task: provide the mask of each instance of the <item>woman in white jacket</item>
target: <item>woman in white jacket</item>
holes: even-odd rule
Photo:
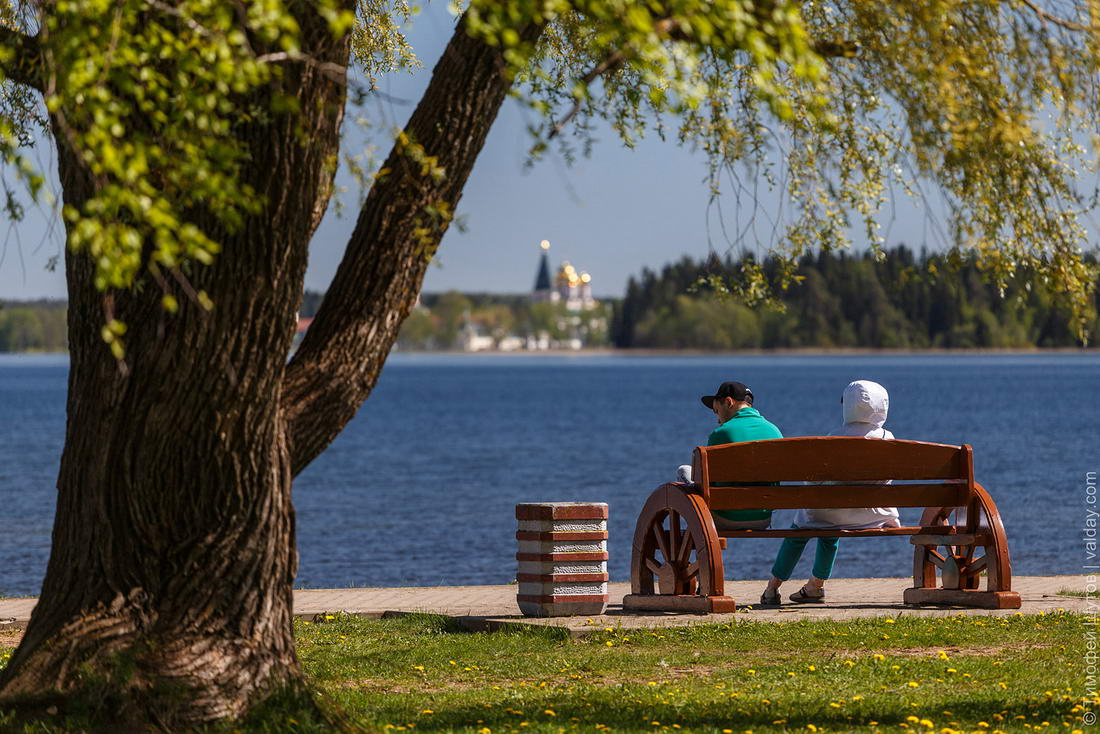
[[[877,382],[858,380],[849,384],[842,393],[843,426],[831,435],[852,436],[879,439],[893,439],[893,434],[883,427],[888,413],[889,399],[886,389]],[[837,508],[802,510],[797,511],[792,528],[811,529],[833,528],[858,529],[899,526],[898,508]],[[828,538],[818,538],[812,575],[804,587],[790,597],[792,601],[802,603],[824,600],[824,583],[831,575],[838,548],[839,537]],[[772,569],[772,576],[761,598],[761,605],[780,605],[779,587],[789,578],[807,543],[810,538],[785,538]]]

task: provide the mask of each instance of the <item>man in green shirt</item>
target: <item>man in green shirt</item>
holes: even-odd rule
[[[703,396],[701,400],[705,406],[713,411],[719,424],[710,434],[707,445],[711,446],[748,441],[779,438],[784,437],[779,429],[765,418],[753,406],[754,397],[752,391],[742,382],[728,381],[722,383],[714,395]],[[720,529],[762,529],[770,526],[771,510],[718,510],[713,512],[716,527]],[[690,481],[690,467],[681,467],[681,477]]]

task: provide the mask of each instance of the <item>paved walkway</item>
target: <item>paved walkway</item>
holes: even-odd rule
[[[393,616],[417,611],[451,616],[470,629],[492,629],[511,624],[539,624],[566,628],[578,635],[586,630],[608,626],[634,628],[750,620],[790,621],[821,618],[838,619],[906,615],[938,616],[954,614],[1013,614],[1016,610],[983,610],[948,607],[926,608],[909,607],[901,603],[902,591],[912,583],[910,578],[866,578],[862,579],[834,579],[827,584],[828,603],[800,605],[786,603],[778,608],[746,609],[758,600],[765,581],[726,581],[726,592],[737,601],[742,610],[733,614],[709,615],[662,613],[623,613],[620,600],[629,590],[629,583],[609,583],[610,603],[606,614],[594,617],[531,619],[520,616],[515,602],[516,586],[425,587],[300,590],[294,592],[294,615],[309,619],[321,614],[343,612],[372,617]],[[1022,613],[1029,614],[1059,610],[1100,612],[1100,601],[1058,594],[1067,589],[1085,592],[1083,576],[1015,576],[1013,585],[1023,598]],[[0,630],[24,627],[37,600],[29,599],[0,599]],[[797,582],[790,582],[787,595],[799,587]]]

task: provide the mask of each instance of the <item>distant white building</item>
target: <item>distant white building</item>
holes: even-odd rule
[[[462,331],[459,338],[459,345],[462,350],[469,352],[488,351],[496,348],[495,339],[490,335],[484,334],[481,327],[467,318],[464,323]]]
[[[512,335],[507,335],[501,339],[497,345],[498,351],[508,352],[526,349],[527,345],[526,340],[518,336]]]

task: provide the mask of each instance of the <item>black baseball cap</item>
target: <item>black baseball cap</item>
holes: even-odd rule
[[[752,404],[754,398],[751,389],[743,383],[734,381],[728,381],[721,384],[714,395],[702,396],[700,401],[709,409],[713,409],[713,403],[715,399],[723,399],[731,396],[734,400],[746,402]]]

